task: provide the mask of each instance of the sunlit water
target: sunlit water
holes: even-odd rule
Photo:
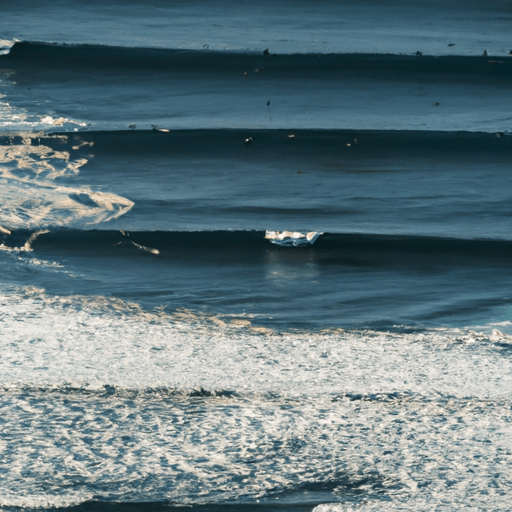
[[[299,510],[321,512],[367,510],[508,510],[511,485],[512,284],[510,86],[509,28],[512,11],[509,3],[367,2],[361,4],[278,1],[264,4],[131,2],[78,6],[64,0],[51,4],[6,2],[2,7],[0,53],[0,508],[7,511],[60,509],[77,510]],[[265,239],[265,230],[321,231],[312,245],[284,248]]]

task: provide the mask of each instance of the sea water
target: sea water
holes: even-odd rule
[[[52,2],[3,2],[0,23],[0,507],[1,511],[282,510],[329,512],[364,510],[508,510],[512,485],[512,366],[511,105],[511,3],[395,1],[336,2],[288,1],[258,2],[93,1],[83,5],[61,0]],[[264,238],[266,231],[322,232],[312,244],[281,246]]]

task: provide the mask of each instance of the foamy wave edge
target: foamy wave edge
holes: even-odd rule
[[[93,495],[88,493],[70,493],[64,496],[52,495],[26,495],[22,496],[11,494],[5,495],[0,497],[0,507],[35,509],[49,509],[71,507],[77,506],[93,499]]]

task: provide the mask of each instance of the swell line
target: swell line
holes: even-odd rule
[[[33,251],[76,253],[100,256],[108,254],[127,257],[136,257],[143,254],[148,257],[177,259],[187,261],[204,260],[207,254],[208,261],[212,262],[224,259],[229,262],[258,260],[270,253],[282,254],[295,258],[312,258],[318,262],[370,266],[406,266],[422,264],[447,266],[502,265],[508,268],[512,263],[512,240],[474,239],[405,235],[390,235],[355,233],[323,233],[313,244],[299,247],[285,247],[273,244],[266,240],[264,231],[139,231],[131,232],[112,230],[91,230],[87,231],[57,228],[47,232],[35,238],[30,230],[18,230],[9,235],[3,234],[3,248],[23,246],[30,239]]]
[[[281,54],[253,52],[140,48],[96,45],[78,45],[23,41],[14,43],[7,55],[0,56],[0,62],[10,66],[33,69],[50,67],[72,69],[80,68],[113,70],[127,68],[149,71],[199,72],[221,73],[245,70],[246,74],[271,73],[275,75],[304,74],[309,77],[311,73],[322,73],[328,76],[348,78],[355,76],[365,76],[369,78],[387,78],[395,80],[411,79],[416,76],[426,83],[441,81],[456,82],[471,79],[480,83],[499,82],[507,83],[512,75],[512,59],[506,57],[494,58],[483,56],[438,56],[394,54],[322,53]]]
[[[265,156],[282,159],[299,159],[309,155],[326,159],[337,156],[361,162],[390,158],[421,158],[428,155],[429,161],[456,157],[459,163],[492,156],[492,162],[508,161],[512,154],[512,131],[503,132],[467,131],[341,129],[253,128],[224,128],[168,129],[156,127],[152,129],[100,130],[90,130],[77,133],[63,131],[45,135],[38,133],[31,136],[27,133],[0,136],[0,145],[7,147],[23,146],[30,147],[48,147],[56,151],[65,149],[72,154],[82,156],[120,153],[124,154],[150,156],[172,155],[182,157],[202,155],[244,160],[256,151],[260,157]]]

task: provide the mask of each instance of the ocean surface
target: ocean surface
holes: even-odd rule
[[[202,1],[147,0],[33,1],[1,0],[0,27],[0,511],[5,512],[210,512],[510,510],[512,491],[512,3],[508,1],[344,0]],[[322,233],[312,245],[280,246],[265,238],[267,230]]]

